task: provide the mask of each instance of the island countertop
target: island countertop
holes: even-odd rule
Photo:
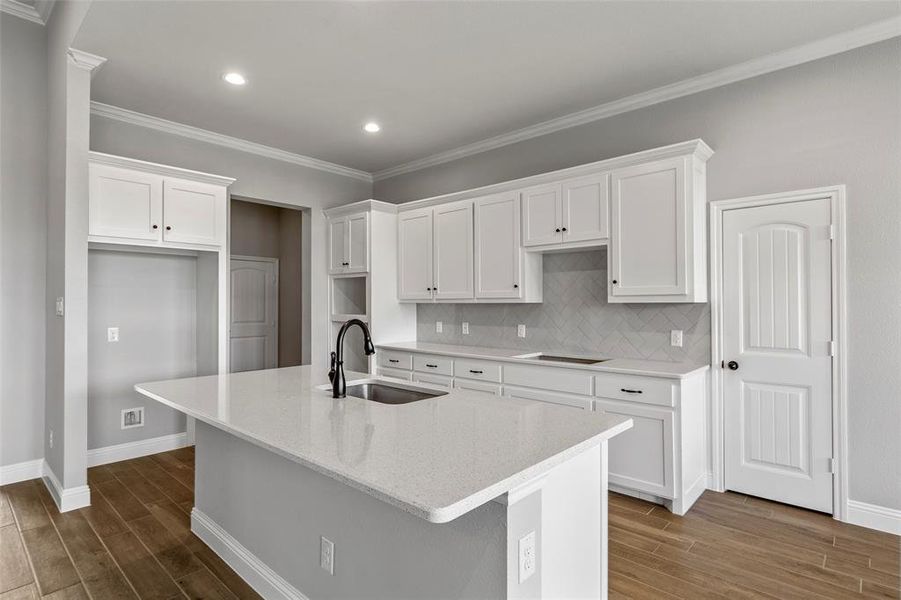
[[[498,397],[457,389],[440,396],[402,405],[383,404],[354,397],[334,400],[324,387],[325,374],[312,373],[310,366],[303,366],[137,384],[135,390],[174,409],[376,497],[431,522],[445,523],[547,472],[571,458],[631,427],[631,419],[534,401]],[[378,379],[364,374],[347,373],[348,386],[359,379]]]

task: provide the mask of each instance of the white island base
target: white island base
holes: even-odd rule
[[[431,522],[220,429],[198,421],[196,433],[196,505],[192,513],[192,530],[263,596],[274,599],[389,599],[606,598],[607,482],[607,440],[602,441],[533,480],[446,523]],[[532,531],[535,535],[534,573],[521,580],[520,541]],[[320,567],[320,535],[334,543],[334,575]],[[344,460],[355,461],[354,450],[349,447]]]

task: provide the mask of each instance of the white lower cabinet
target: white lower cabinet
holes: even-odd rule
[[[582,410],[591,410],[592,402],[590,398],[567,394],[534,389],[522,388],[514,386],[505,385],[503,389],[503,395],[507,397],[539,401],[546,402]]]
[[[379,375],[389,377],[400,379],[407,381],[412,381],[412,372],[406,370],[380,366],[379,365],[378,370]]]
[[[666,498],[674,497],[674,478],[673,411],[630,403],[600,399],[594,401],[596,411],[633,419],[633,428],[609,440],[609,481],[614,484]]]
[[[412,372],[412,381],[448,389],[453,389],[453,378],[449,376],[429,374],[431,373]]]
[[[460,378],[454,378],[454,388],[488,394],[500,397],[502,389],[500,384],[492,383],[488,383],[481,381],[476,381]]]

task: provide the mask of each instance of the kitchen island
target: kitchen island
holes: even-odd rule
[[[322,375],[307,366],[139,384],[136,391],[197,419],[195,500],[191,528],[266,598],[606,598],[607,440],[632,426],[628,418],[570,410],[553,404],[455,390],[407,404],[385,404],[354,397],[333,399]],[[348,372],[348,386],[372,377]],[[429,386],[391,382],[395,385],[421,389]]]

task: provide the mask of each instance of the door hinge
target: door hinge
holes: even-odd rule
[[[834,240],[835,238],[835,226],[831,224],[827,227],[828,240]]]
[[[829,341],[828,343],[827,341],[829,356],[833,358],[836,354],[836,345],[834,341]]]
[[[834,458],[830,458],[828,459],[827,460],[827,472],[831,474],[835,474],[835,460]]]

